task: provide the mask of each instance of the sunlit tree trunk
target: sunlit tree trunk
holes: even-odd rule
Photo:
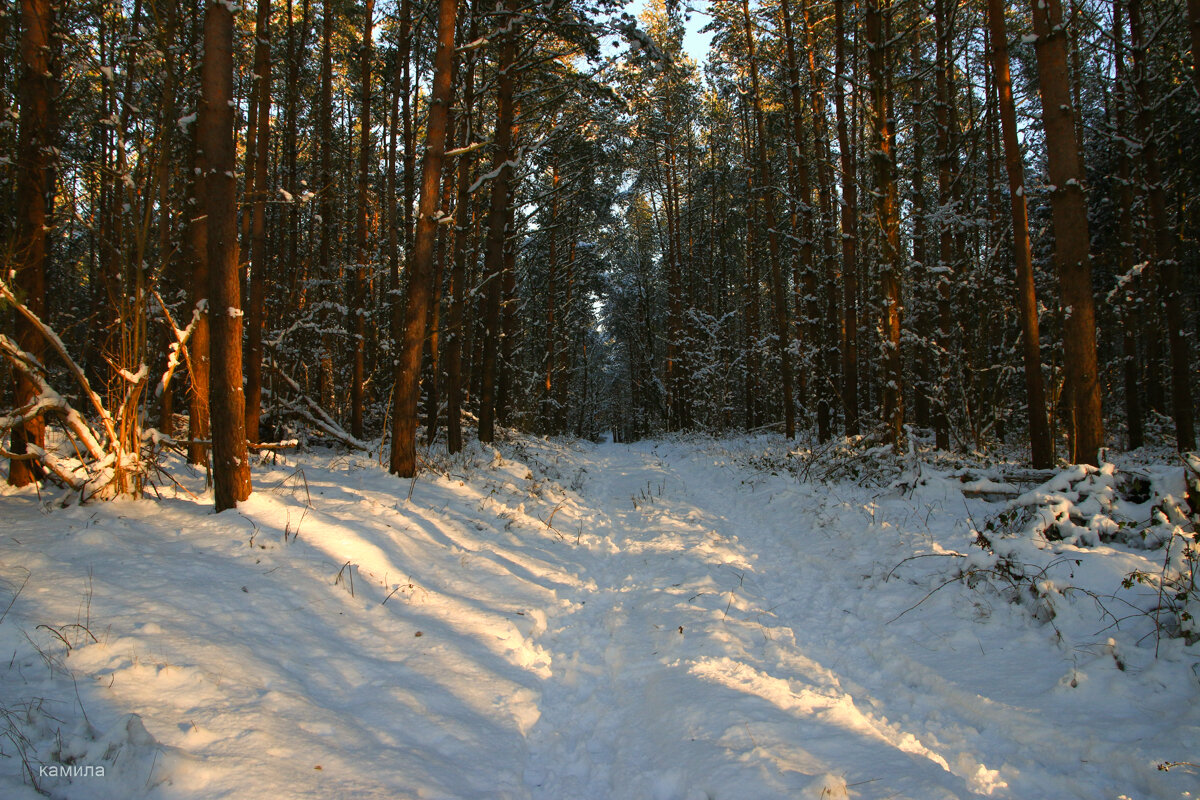
[[[432,287],[433,260],[437,234],[442,165],[444,159],[449,107],[451,101],[454,58],[454,41],[457,0],[438,0],[437,48],[434,61],[433,89],[428,120],[414,248],[410,268],[405,318],[405,333],[395,371],[395,380],[390,471],[402,477],[413,477],[416,469],[415,443],[418,418],[421,358],[426,336],[427,315]]]
[[[200,135],[208,170],[205,181],[207,216],[207,251],[210,285],[211,343],[211,375],[210,402],[212,417],[214,495],[217,512],[230,508],[250,496],[251,486],[244,423],[244,400],[241,350],[242,316],[238,270],[237,190],[234,132],[233,83],[233,16],[230,4],[216,0],[210,0],[206,10]]]
[[[15,267],[15,288],[29,309],[43,319],[46,315],[46,290],[47,230],[51,222],[50,199],[55,180],[53,155],[55,82],[51,71],[51,61],[54,14],[50,0],[20,0],[21,41],[21,77],[18,89],[18,105],[20,117],[16,195],[17,212],[15,251],[12,256]],[[39,417],[12,428],[11,452],[19,456],[27,453],[27,445],[45,447],[45,422]],[[41,360],[45,346],[41,331],[19,315],[14,315],[15,342],[20,348]],[[41,470],[32,460],[10,460],[8,483],[14,486],[24,486],[41,479]],[[38,395],[37,387],[19,371],[15,377],[15,406],[19,408],[32,402]]]
[[[199,313],[196,325],[189,343],[189,361],[191,385],[189,400],[188,463],[199,466],[207,466],[209,450],[207,443],[211,436],[209,399],[210,391],[210,297],[207,246],[207,205],[205,189],[207,169],[203,154],[197,145],[185,237],[185,253],[190,269],[190,303]]]
[[[993,70],[995,76],[1010,197],[1010,205],[1013,230],[1013,258],[1016,275],[1022,336],[1022,347],[1032,464],[1037,469],[1050,468],[1053,462],[1053,449],[1049,431],[1040,350],[1039,325],[1033,272],[1023,171],[1024,166],[1019,140],[1011,81],[1003,0],[988,0],[988,18],[991,34]]]

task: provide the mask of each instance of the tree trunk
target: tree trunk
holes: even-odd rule
[[[1118,234],[1120,242],[1118,259],[1119,275],[1131,279],[1135,261],[1132,178],[1132,163],[1127,115],[1127,109],[1130,98],[1125,70],[1124,25],[1122,18],[1123,0],[1113,0],[1114,79],[1115,132],[1119,149],[1118,164]],[[1134,312],[1134,286],[1126,289],[1125,296],[1115,298],[1119,306],[1122,332],[1122,368],[1129,449],[1141,448],[1144,442],[1143,421],[1137,352],[1138,321]]]
[[[1022,347],[1032,465],[1036,470],[1052,467],[1054,454],[1048,426],[1040,347],[1040,336],[1023,175],[1023,161],[1016,122],[1015,105],[1012,92],[1003,0],[988,0],[988,21],[991,33],[993,69],[995,76],[1010,197],[1010,206],[1013,230],[1013,257],[1016,275],[1022,336]]]
[[[837,257],[834,239],[837,226],[837,213],[834,199],[835,191],[824,84],[824,68],[818,65],[809,0],[801,0],[800,7],[808,60],[808,70],[812,83],[810,98],[814,129],[814,146],[817,169],[817,191],[822,232],[822,279],[825,302],[825,325],[837,327],[841,316],[839,305]],[[818,439],[822,442],[828,441],[832,434],[832,405],[829,394],[839,385],[840,351],[834,338],[822,335],[820,320],[815,316],[810,321],[810,340],[814,342],[823,341],[824,359],[814,365],[814,375],[822,366],[825,372],[821,381],[828,389],[818,391]]]
[[[506,213],[505,229],[506,233],[502,279],[502,316],[495,410],[495,418],[500,425],[508,426],[512,424],[513,399],[514,357],[518,328],[516,312],[517,303],[515,262],[516,258],[516,247],[515,204],[510,201]]]
[[[955,243],[955,222],[958,210],[954,200],[953,179],[957,169],[957,142],[952,140],[950,110],[956,99],[952,83],[953,65],[951,61],[952,36],[947,19],[946,0],[934,0],[935,39],[935,81],[936,97],[935,106],[938,188],[938,265],[935,275],[937,303],[936,347],[937,383],[932,389],[932,419],[937,447],[946,451],[950,447],[949,400],[951,389],[951,374],[952,288],[957,259]]]
[[[746,214],[745,271],[743,294],[745,324],[745,377],[744,388],[746,415],[745,426],[748,430],[756,428],[761,424],[762,406],[760,395],[761,357],[758,345],[759,333],[759,268],[756,252],[756,227],[753,214]],[[753,133],[744,107],[742,118],[743,140],[743,162],[745,166],[747,203],[751,203],[755,193],[754,173],[749,167]]]
[[[820,335],[819,324],[817,277],[814,260],[814,211],[811,173],[804,148],[803,101],[791,10],[788,0],[783,0],[780,7],[788,73],[791,127],[797,196],[793,198],[792,233],[799,238],[797,272],[793,290],[796,295],[796,315],[801,321],[797,328],[804,344],[801,371],[797,385],[798,401],[802,407],[806,404],[809,387],[822,360],[821,355],[827,348]],[[824,392],[818,395],[818,435],[821,441],[829,439],[829,404]],[[810,78],[814,81],[813,100],[817,102],[819,80],[813,69],[814,52],[809,51]],[[820,142],[820,119],[816,116],[813,122],[816,129],[814,140]],[[807,19],[806,0],[802,0],[801,17]]]
[[[1162,176],[1159,154],[1159,133],[1155,124],[1155,99],[1151,95],[1141,13],[1141,0],[1130,0],[1129,12],[1136,85],[1139,101],[1137,120],[1138,132],[1143,144],[1141,151],[1150,225],[1153,232],[1148,259],[1155,268],[1166,313],[1167,337],[1171,369],[1172,409],[1175,423],[1177,448],[1182,452],[1194,448],[1195,443],[1191,381],[1191,348],[1184,330],[1185,325],[1179,262],[1176,257],[1177,229],[1172,226],[1167,207],[1165,181]]]
[[[450,290],[451,299],[447,316],[446,349],[447,445],[450,453],[456,453],[462,450],[463,358],[466,335],[464,320],[466,314],[467,246],[472,227],[472,211],[474,207],[470,191],[470,181],[474,159],[469,153],[463,153],[457,157],[457,173],[458,181],[455,211],[455,235]],[[466,147],[470,144],[473,133],[475,54],[473,50],[467,52],[459,127],[461,131],[460,147]],[[478,14],[472,11],[468,37],[469,42],[477,37]]]
[[[742,0],[742,12],[746,35],[747,53],[751,82],[751,97],[754,110],[757,135],[757,160],[759,175],[759,201],[763,210],[764,222],[767,232],[774,311],[776,354],[780,364],[786,439],[795,438],[795,410],[793,402],[793,381],[790,350],[790,326],[774,206],[773,187],[769,186],[766,141],[766,128],[762,107],[753,29],[749,9],[749,0]],[[799,141],[796,146],[799,151]]]
[[[557,416],[554,409],[555,391],[557,387],[556,362],[560,324],[557,294],[558,290],[557,272],[558,268],[558,256],[557,245],[559,224],[560,184],[561,178],[556,160],[551,166],[550,215],[547,233],[548,243],[546,301],[546,332],[545,337],[546,351],[543,370],[545,375],[539,416],[542,429],[548,433],[561,433],[553,425]]]
[[[1061,0],[1031,0],[1031,6],[1047,154],[1056,261],[1065,316],[1063,330],[1068,390],[1075,430],[1072,462],[1097,464],[1104,441],[1101,400],[1096,349],[1096,332],[1089,249],[1089,224],[1083,183],[1085,179],[1075,137],[1075,112],[1071,102],[1065,28],[1062,24]]]
[[[265,312],[265,299],[267,264],[266,221],[267,178],[270,149],[271,66],[270,47],[270,0],[259,0],[256,23],[254,71],[258,98],[256,132],[256,152],[254,160],[254,194],[252,198],[251,253],[247,323],[246,362],[246,397],[245,426],[247,440],[256,443],[260,441],[259,428],[262,391],[262,336]]]
[[[185,244],[191,277],[190,294],[191,306],[200,312],[188,346],[191,387],[189,399],[188,462],[193,465],[208,466],[208,441],[211,435],[209,398],[210,392],[210,327],[211,313],[207,243],[207,203],[205,190],[207,163],[200,148],[199,131],[197,131],[194,167]]]
[[[887,42],[891,27],[890,4],[881,9],[879,0],[867,0],[866,19],[868,62],[873,104],[874,159],[876,176],[877,214],[883,237],[883,267],[880,273],[882,300],[882,412],[885,429],[884,441],[898,448],[901,442],[904,415],[902,387],[901,336],[901,300],[900,283],[901,261],[897,188],[894,159],[896,142],[894,121],[891,114],[889,46]],[[890,17],[885,21],[884,12]]]
[[[334,284],[332,257],[337,221],[335,217],[336,186],[333,174],[332,34],[336,16],[332,0],[323,0],[320,81],[317,111],[319,138],[318,206],[320,221],[320,232],[317,262],[317,284],[326,294]],[[322,304],[318,323],[322,332],[319,346],[318,385],[322,404],[330,407],[333,395],[333,345],[328,331],[333,325],[327,304]]]
[[[46,291],[47,231],[51,223],[49,202],[55,181],[53,154],[55,120],[53,103],[56,92],[51,62],[54,15],[50,0],[20,0],[21,40],[21,78],[18,90],[20,121],[16,198],[17,207],[14,288],[22,297],[27,307],[42,319],[46,318]],[[45,422],[39,417],[12,428],[11,453],[25,455],[27,444],[41,448],[45,447]],[[14,326],[15,341],[20,348],[41,360],[46,345],[39,329],[19,315],[15,315]],[[8,483],[14,486],[24,486],[41,479],[41,470],[35,461],[14,459],[10,461]],[[33,402],[39,390],[22,372],[15,377],[15,406],[19,408]]]
[[[241,354],[242,317],[238,272],[237,188],[235,172],[234,111],[232,100],[233,76],[233,16],[229,3],[211,0],[206,10],[200,134],[208,170],[205,189],[207,205],[207,252],[210,282],[211,346],[211,375],[210,402],[212,413],[214,495],[216,511],[232,508],[251,494],[251,484],[245,434]]]
[[[494,441],[499,338],[501,334],[501,303],[508,209],[511,200],[512,150],[514,119],[514,82],[512,72],[515,59],[518,20],[516,0],[506,0],[500,44],[497,85],[497,120],[494,135],[493,177],[487,225],[487,238],[485,256],[486,303],[485,322],[485,335],[479,405],[479,440],[488,443]]]
[[[427,361],[425,395],[426,441],[432,443],[436,437],[440,403],[440,393],[443,389],[441,347],[443,289],[445,278],[450,232],[449,225],[439,224],[438,228],[434,264],[434,272],[431,280],[432,288],[429,299],[428,324],[429,332],[425,355]],[[443,169],[440,207],[444,214],[450,211],[455,184],[453,171]],[[446,141],[453,142],[455,134],[455,113],[452,106],[448,112]]]
[[[369,208],[369,173],[371,161],[371,67],[374,0],[366,0],[363,38],[361,44],[360,62],[361,82],[360,137],[358,174],[356,232],[356,265],[353,275],[350,307],[353,354],[351,385],[351,435],[360,439],[364,437],[363,417],[364,411],[366,324],[367,307],[366,294],[366,274],[370,259],[368,236]]]
[[[845,0],[834,0],[835,20],[835,110],[840,158],[842,192],[841,207],[841,226],[843,290],[842,363],[844,422],[847,436],[856,436],[859,432],[858,398],[857,309],[858,279],[857,254],[857,181],[854,155],[851,149],[848,120],[845,105],[845,83],[847,79],[845,60],[846,33],[843,8]]]
[[[433,90],[427,128],[420,200],[412,261],[410,268],[405,319],[405,334],[395,372],[395,381],[390,470],[401,477],[412,477],[416,470],[415,440],[418,421],[419,382],[422,352],[426,336],[426,318],[432,286],[433,258],[437,235],[441,174],[445,148],[448,114],[452,93],[455,24],[457,0],[439,0],[438,13],[437,46],[434,63]]]

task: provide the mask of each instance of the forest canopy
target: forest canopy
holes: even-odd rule
[[[10,484],[50,477],[86,495],[139,492],[155,448],[173,445],[213,471],[218,509],[249,494],[248,452],[314,437],[358,450],[389,449],[391,471],[409,477],[418,469],[416,444],[442,437],[455,453],[468,435],[491,442],[500,427],[622,441],[665,431],[744,429],[961,451],[1015,446],[1034,467],[1098,462],[1102,448],[1168,442],[1182,451],[1195,448],[1198,173],[1200,3],[1188,0],[722,0],[694,8],[651,0],[637,19],[613,2],[262,0],[250,5],[192,0],[20,0],[0,13],[0,210],[5,266],[0,284],[0,423]],[[684,52],[685,19],[702,15],[712,48],[702,64]]]

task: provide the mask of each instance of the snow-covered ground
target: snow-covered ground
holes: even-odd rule
[[[1042,543],[1049,556],[1032,598],[1009,603],[995,559],[974,546],[974,532],[1007,506],[996,494],[964,496],[961,482],[927,468],[899,483],[802,479],[753,456],[765,439],[681,440],[604,445],[520,438],[493,449],[475,449],[410,483],[390,476],[369,458],[320,450],[288,456],[254,470],[256,493],[236,511],[215,515],[197,477],[175,462],[171,471],[196,496],[162,485],[156,498],[49,510],[51,496],[7,489],[0,502],[0,798],[55,796],[75,798],[532,798],[538,800],[756,800],[770,798],[1186,798],[1200,795],[1200,774],[1186,763],[1162,771],[1163,762],[1200,762],[1200,651],[1178,639],[1153,636],[1153,618],[1134,608],[1157,588],[1119,585],[1128,572],[1161,572],[1163,553],[1096,542]]]

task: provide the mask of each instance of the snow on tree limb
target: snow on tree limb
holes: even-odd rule
[[[32,405],[14,415],[0,417],[0,431],[4,431],[28,419],[48,411],[54,411],[60,415],[67,427],[84,445],[90,456],[98,460],[103,459],[107,453],[86,421],[58,392],[49,386],[42,374],[42,368],[36,358],[20,348],[6,335],[0,333],[0,352],[23,374],[34,384],[39,394]]]
[[[85,396],[96,410],[110,443],[114,445],[120,441],[114,426],[113,420],[105,408],[101,399],[92,389],[83,371],[69,355],[65,345],[59,336],[23,303],[19,301],[5,281],[0,278],[0,297],[12,304],[15,309],[33,325],[38,328],[44,337],[60,356],[79,384]]]

